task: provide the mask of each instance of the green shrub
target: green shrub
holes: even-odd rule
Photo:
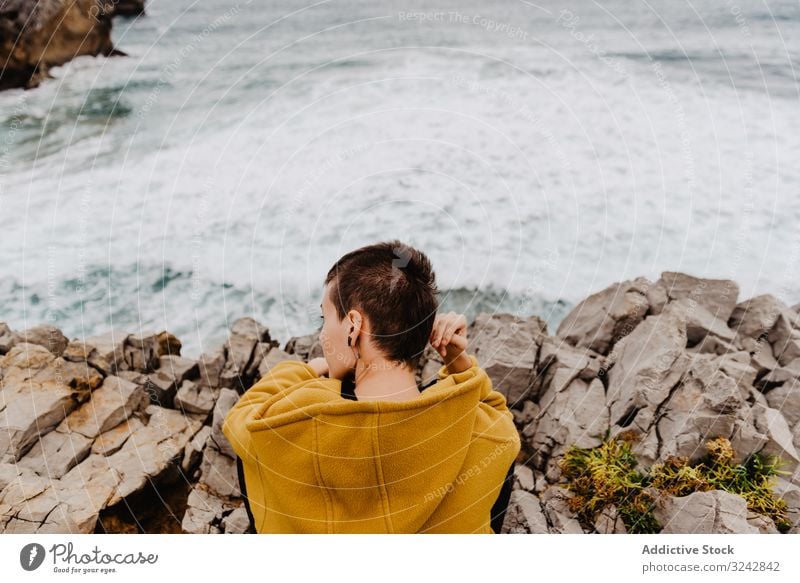
[[[631,443],[638,438],[635,431],[624,431],[615,438],[608,439],[608,432],[599,447],[586,449],[571,446],[558,462],[568,483],[564,486],[575,494],[570,500],[570,507],[585,526],[594,525],[597,515],[608,505],[615,505],[629,533],[659,533],[661,528],[652,512],[655,502],[645,489],[649,487],[674,496],[684,496],[693,492],[720,489],[742,496],[750,510],[772,518],[780,532],[786,532],[790,527],[786,514],[786,502],[773,493],[777,474],[789,474],[779,469],[784,462],[777,456],[750,455],[740,464],[734,463],[735,454],[729,441],[722,436],[706,442],[707,455],[696,464],[690,465],[686,457],[672,456],[644,471],[637,469],[637,462],[631,450]]]

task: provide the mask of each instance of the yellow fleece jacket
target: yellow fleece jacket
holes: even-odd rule
[[[498,496],[508,470],[521,448],[520,440],[504,396],[493,389],[491,380],[471,354],[472,367],[452,375],[442,365],[436,382],[411,401],[352,401],[341,396],[341,380],[318,376],[308,364],[294,359],[280,362],[243,394],[227,415],[221,428],[242,462],[248,498],[257,533],[491,533],[490,510]]]

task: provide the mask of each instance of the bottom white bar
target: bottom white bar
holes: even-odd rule
[[[723,581],[798,581],[799,535],[268,535],[25,535],[1,534],[0,539],[0,570],[5,581],[83,580],[87,577],[107,581],[172,581],[171,577],[197,577],[199,581],[226,580],[276,581],[291,578],[301,581],[352,582],[410,581],[409,576],[421,581],[566,581],[565,577],[610,577],[616,582],[640,580]]]

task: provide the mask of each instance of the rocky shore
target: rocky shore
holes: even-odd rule
[[[617,283],[585,299],[569,313],[553,336],[539,317],[522,318],[508,314],[481,314],[469,325],[470,348],[512,408],[523,444],[515,470],[514,488],[503,533],[623,533],[626,527],[614,507],[607,508],[592,527],[578,521],[558,462],[570,446],[597,447],[604,437],[636,432],[633,453],[644,467],[679,455],[695,461],[705,454],[705,440],[721,436],[729,440],[739,460],[753,452],[781,456],[787,473],[777,478],[775,494],[786,502],[790,533],[800,533],[800,305],[789,307],[768,294],[740,301],[738,285],[732,281],[695,278],[684,273],[664,272],[656,283],[643,278]],[[248,524],[239,489],[234,453],[220,429],[226,413],[251,384],[282,358],[307,359],[323,354],[315,334],[291,339],[282,346],[253,318],[234,321],[225,344],[195,360],[180,356],[181,341],[167,331],[140,334],[112,334],[72,341],[53,326],[44,325],[18,332],[0,323],[0,533],[166,532],[242,533]],[[721,489],[658,498],[654,513],[664,533],[779,533],[771,519],[747,509],[746,499]],[[442,362],[430,347],[417,374],[421,383],[433,378]]]
[[[144,13],[144,0],[49,0],[45,2],[37,0],[0,0],[0,89],[19,88],[33,88],[49,76],[49,68],[63,64],[80,55],[110,56],[124,53],[115,49],[111,39],[112,17],[119,15],[136,15]]]

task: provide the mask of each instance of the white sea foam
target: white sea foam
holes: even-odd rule
[[[230,14],[230,2],[191,3],[154,3],[144,19],[115,21],[115,40],[130,58],[81,58],[55,71],[57,78],[26,94],[24,107],[14,111],[20,92],[0,94],[6,127],[19,127],[3,150],[0,269],[5,280],[0,317],[18,329],[58,312],[57,322],[73,336],[114,326],[167,328],[184,334],[191,353],[222,337],[231,320],[250,312],[267,323],[281,340],[312,330],[321,281],[336,258],[357,246],[398,236],[430,255],[446,298],[464,309],[519,309],[556,323],[567,305],[613,282],[642,275],[656,280],[663,269],[737,280],[743,298],[771,292],[790,304],[799,301],[798,258],[800,119],[797,114],[798,7],[773,2],[777,22],[765,17],[762,2],[708,7],[696,18],[669,2],[654,3],[657,14],[618,0],[592,8],[576,3],[454,4],[450,9],[469,18],[426,22],[402,20],[390,4],[339,3],[346,12],[325,5],[279,21],[291,6],[244,6]],[[522,32],[511,36],[482,21],[512,24]]]

